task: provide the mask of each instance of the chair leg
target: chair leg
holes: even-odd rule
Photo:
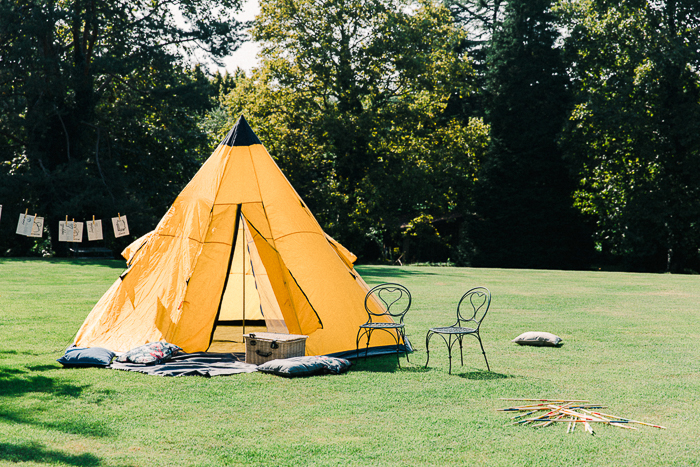
[[[405,332],[402,328],[400,331],[401,336],[401,340],[403,343],[405,349],[405,353],[407,360],[407,362],[410,362],[409,357],[409,353],[406,344]]]
[[[428,366],[429,358],[429,342],[432,335],[430,331],[428,331],[428,333],[426,335],[426,361],[425,368],[429,367]]]
[[[448,350],[449,367],[448,374],[452,375],[451,374],[452,356],[451,354],[453,341],[452,343],[452,336],[449,337]]]
[[[482,353],[485,359],[487,367],[487,371],[491,372],[490,371],[490,368],[487,360],[485,351],[483,347],[483,345],[479,335],[478,334],[476,335],[479,341],[482,351]]]
[[[400,367],[400,349],[399,345],[400,341],[400,332],[397,328],[396,331],[396,340],[397,344],[396,345],[396,350],[397,362],[399,369]]]
[[[368,355],[368,349],[371,337],[372,331],[370,328],[367,333],[367,341],[365,355],[365,360],[367,359]]]
[[[458,337],[460,348],[461,366],[464,366],[463,355],[463,336],[458,336]]]

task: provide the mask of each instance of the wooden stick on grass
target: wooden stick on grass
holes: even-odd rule
[[[593,414],[617,419],[623,421],[627,423],[634,423],[661,429],[666,429],[668,428],[658,425],[656,425],[639,421],[629,419],[622,417],[620,417],[613,415],[602,413],[597,412],[593,412]]]
[[[512,401],[522,401],[545,402],[562,402],[566,403],[575,402],[579,402],[586,403],[590,401],[586,400],[564,400],[542,399],[532,399],[510,398],[501,398],[501,400]]]

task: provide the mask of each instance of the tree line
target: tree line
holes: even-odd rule
[[[470,266],[581,269],[595,267],[639,271],[700,272],[700,5],[690,0],[416,0],[266,0],[251,25],[235,21],[239,1],[177,0],[170,2],[0,1],[0,203],[5,207],[0,225],[0,255],[68,254],[66,244],[56,242],[58,219],[126,212],[135,237],[152,229],[179,192],[242,113],[328,233],[365,260],[389,263],[444,262]],[[246,29],[261,46],[260,64],[249,73],[211,74],[188,58],[197,50],[215,62],[243,43]],[[15,236],[8,208],[44,213],[49,233],[41,240]],[[129,240],[110,239],[107,245],[117,253]]]

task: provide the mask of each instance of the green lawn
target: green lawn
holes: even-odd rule
[[[65,370],[56,363],[91,308],[122,270],[123,261],[6,260],[0,260],[0,465],[136,466],[321,465],[415,466],[430,465],[548,466],[553,465],[699,465],[700,437],[700,276],[416,267],[357,267],[369,284],[393,280],[409,287],[415,302],[407,317],[408,334],[417,350],[397,368],[394,355],[358,361],[346,375],[288,379],[257,373],[208,379],[196,377],[162,378],[133,373],[94,369]],[[587,399],[607,405],[612,413],[667,426],[667,431],[641,426],[638,432],[597,425],[595,437],[580,430],[566,435],[564,425],[540,429],[508,425],[509,415],[494,410],[511,404],[498,399],[512,397]],[[465,367],[456,359],[452,375],[447,374],[447,353],[439,338],[431,342],[430,368],[424,369],[426,328],[453,321],[456,302],[467,287],[486,285],[493,293],[492,307],[481,330],[492,373],[487,371],[475,338],[465,342]],[[520,347],[509,341],[526,329],[555,332],[566,341],[561,349]]]

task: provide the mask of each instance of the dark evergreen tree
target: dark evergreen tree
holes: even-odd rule
[[[558,36],[550,10],[551,0],[510,0],[506,7],[506,16],[501,28],[495,30],[490,42],[488,59],[486,112],[491,128],[491,145],[480,172],[475,195],[477,217],[471,228],[475,246],[474,266],[548,268],[579,268],[585,265],[589,246],[588,235],[573,206],[572,196],[574,183],[558,145],[558,139],[565,122],[569,100],[566,75],[560,51],[554,44]]]

